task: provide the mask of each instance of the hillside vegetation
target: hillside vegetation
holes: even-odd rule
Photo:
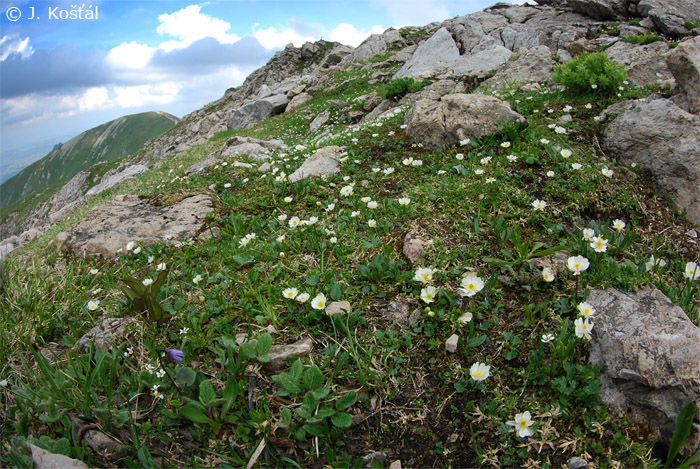
[[[521,86],[517,81],[483,91],[508,103],[529,125],[500,124],[500,134],[462,140],[461,145],[429,150],[407,136],[404,120],[410,101],[374,120],[356,124],[339,122],[334,110],[328,125],[313,133],[308,127],[318,114],[343,100],[351,110],[361,109],[367,93],[394,94],[399,85],[370,79],[369,70],[348,68],[334,71],[306,104],[243,130],[226,130],[169,158],[129,183],[101,194],[73,216],[6,260],[0,329],[0,461],[9,466],[32,467],[26,443],[103,467],[385,467],[399,459],[404,467],[566,467],[574,457],[600,468],[662,467],[667,453],[644,426],[623,413],[614,415],[598,402],[599,370],[588,363],[588,341],[597,317],[584,305],[591,289],[614,287],[630,292],[649,284],[657,286],[698,325],[697,281],[687,271],[688,262],[698,260],[697,244],[686,234],[693,228],[671,204],[657,196],[647,173],[611,160],[598,148],[597,137],[606,124],[598,116],[605,108],[627,99],[669,94],[665,86],[638,87],[624,81],[607,96],[594,90],[572,97],[562,86]],[[206,223],[211,239],[125,246],[116,259],[95,259],[55,251],[52,237],[86,215],[88,209],[120,194],[140,195],[160,207],[200,193],[211,196],[217,206]],[[282,139],[291,150],[272,155],[268,172],[244,155],[225,157],[204,171],[187,176],[186,168],[213,155],[234,136]],[[288,178],[317,148],[339,144],[344,150],[338,174],[291,183]],[[135,318],[112,347],[70,351],[83,334],[106,318]],[[310,342],[310,349],[276,368],[270,366],[271,346]],[[87,435],[99,432],[114,439],[109,453],[99,454],[88,448]],[[423,240],[423,258],[413,262],[402,252],[407,235]],[[380,73],[389,78],[400,65],[377,60]],[[326,315],[326,307],[337,300],[350,303],[338,314]]]
[[[0,185],[0,207],[5,207],[38,190],[57,183],[66,182],[79,172],[99,163],[125,157],[142,148],[145,142],[160,135],[175,125],[179,119],[171,115],[160,112],[145,112],[121,117],[86,131],[58,146],[40,160],[30,165],[14,176]]]

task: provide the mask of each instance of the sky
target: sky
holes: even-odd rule
[[[248,74],[265,64],[275,52],[290,43],[300,47],[304,42],[325,39],[356,46],[372,33],[380,33],[389,27],[418,26],[481,10],[493,4],[495,0],[213,0],[203,2],[174,0],[97,0],[89,3],[61,0],[0,0],[0,177],[4,168],[22,166],[47,153],[56,142],[65,141],[81,132],[123,115],[155,110],[164,111],[181,117],[222,96],[226,89],[240,85]]]

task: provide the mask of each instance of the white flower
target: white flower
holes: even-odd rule
[[[511,142],[507,141],[505,142],[503,142],[499,145],[503,148],[509,148],[511,146]]]
[[[90,269],[89,273],[92,275],[97,275],[99,272],[99,270],[95,268],[91,268],[93,269]]]
[[[329,212],[335,209],[335,203],[330,203],[325,209],[325,211]]]
[[[143,280],[142,283],[144,286],[150,286],[153,282],[154,281],[150,278],[147,278]]]
[[[277,218],[278,220],[282,222],[286,221],[288,217],[287,214],[280,214]]]
[[[444,170],[438,170],[437,173],[438,175],[442,175],[446,173],[446,171]]]
[[[541,338],[541,342],[546,343],[553,341],[555,338],[553,334],[549,333],[544,333]]]
[[[690,280],[695,280],[699,278],[700,278],[700,270],[698,270],[698,266],[697,263],[693,262],[688,262],[685,267],[684,276],[686,278]]]
[[[547,205],[547,203],[546,202],[542,200],[536,199],[537,200],[533,201],[531,205],[533,206],[535,210],[543,210]]]
[[[229,188],[231,187],[231,183],[225,183],[223,187],[225,188]]]
[[[285,203],[291,203],[293,199],[291,196],[288,196],[283,199]]]
[[[165,375],[165,371],[163,369],[159,369],[156,373],[156,376],[159,378],[163,378]]]
[[[301,303],[305,303],[309,298],[311,296],[307,293],[301,293],[296,296],[295,300]]]
[[[540,143],[544,144],[548,144],[551,142],[547,139],[543,138],[541,140],[540,138]]]
[[[142,249],[140,246],[138,247],[137,247],[133,250],[133,254],[135,254],[135,255],[140,253]]]
[[[279,235],[276,239],[277,242],[280,243],[284,242],[286,238],[286,236],[284,235]]]
[[[410,157],[402,160],[402,164],[406,166],[408,166],[412,164],[413,163],[413,159],[414,158]]]
[[[131,347],[127,347],[123,354],[126,357],[128,357],[133,355],[133,348]]]
[[[283,290],[282,295],[286,298],[290,299],[294,299],[297,297],[298,293],[298,289],[291,287],[292,288],[287,288]]]
[[[608,245],[608,240],[599,236],[593,238],[591,244],[590,242],[590,247],[594,249],[595,252],[606,252]]]
[[[466,139],[460,140],[459,144],[461,145],[459,146],[465,146],[469,144],[471,139],[467,138]]]
[[[365,196],[360,199],[362,203],[366,203],[365,204],[371,201],[371,197]]]
[[[131,251],[133,250],[135,246],[135,242],[133,241],[131,241],[127,243],[126,248],[127,251]]]
[[[591,84],[591,88],[593,89],[597,89],[597,84]]]
[[[464,156],[462,153],[457,153],[455,156],[456,159],[459,160],[463,160]]]
[[[422,289],[420,297],[426,303],[432,303],[438,291],[434,286],[426,286],[428,287]]]
[[[194,280],[192,280],[195,285],[197,285],[201,282],[202,278],[202,276],[198,274],[197,276],[192,279]]]
[[[329,241],[332,244],[336,244],[337,242],[337,237],[334,236],[330,238]]]
[[[588,318],[583,318],[579,317],[579,318],[575,320],[575,333],[578,338],[585,338],[590,340],[591,336],[591,332],[595,324],[590,322]]]
[[[399,204],[405,206],[409,205],[410,201],[410,198],[404,197],[403,198],[399,198],[398,201]]]
[[[87,306],[88,310],[93,311],[94,311],[98,308],[100,303],[99,300],[89,300]]]
[[[321,310],[325,309],[327,299],[323,293],[321,293],[314,297],[311,303],[312,308],[317,310]]]
[[[311,216],[306,222],[307,225],[313,225],[317,223],[318,221],[318,217],[314,216]]]
[[[288,223],[291,228],[295,228],[299,226],[301,224],[301,220],[296,216],[292,216],[294,217],[291,217]]]
[[[555,279],[555,275],[551,268],[547,267],[544,267],[542,271],[542,276],[545,282],[553,282]]]
[[[412,161],[411,165],[415,167],[420,166],[422,166],[423,163],[422,160],[419,159],[417,160]]]
[[[483,289],[485,285],[483,279],[482,279],[474,274],[469,274],[462,278],[461,283],[461,288],[458,289],[458,295],[465,297],[471,297]]]
[[[372,219],[371,219],[367,221],[369,227],[375,227],[377,223],[376,220]]]
[[[572,106],[571,106],[567,104],[568,105],[565,105],[563,109],[562,108],[563,112],[569,113],[567,112],[569,112],[573,109]]]
[[[483,165],[486,165],[490,163],[492,159],[492,157],[488,156],[490,157],[484,157],[480,159],[480,163]]]
[[[595,234],[594,230],[589,228],[587,228],[583,230],[583,240],[589,240],[593,238]]]
[[[556,126],[554,130],[556,134],[564,134],[566,133],[566,129],[565,128],[560,126]]]
[[[626,225],[625,222],[619,219],[617,219],[613,221],[613,226],[617,231],[621,231],[625,229]]]
[[[184,327],[178,330],[180,335],[185,335],[189,332],[189,328],[188,327]]]
[[[377,208],[378,204],[376,201],[369,201],[368,203],[367,201],[367,206],[369,209],[373,209]]]
[[[470,368],[470,374],[472,378],[476,381],[482,381],[488,378],[490,374],[490,366],[479,362],[475,362]]]
[[[645,264],[646,268],[647,271],[651,271],[653,269],[657,266],[661,268],[665,267],[667,264],[665,260],[660,258],[656,259],[654,255],[652,255],[649,261]]]
[[[384,168],[383,173],[386,175],[392,174],[395,170],[393,167],[389,167],[385,169]]]
[[[418,268],[414,275],[413,280],[426,284],[430,282],[433,278],[433,274],[437,272],[437,269],[429,268]]]
[[[506,157],[508,161],[512,163],[518,160],[518,157],[516,155],[510,154]]]
[[[573,168],[571,169],[577,170],[581,169],[582,165],[578,163],[572,163],[571,167]]]
[[[485,182],[488,184],[490,184],[496,181],[497,180],[493,177],[490,177],[486,178]]]
[[[549,170],[548,172],[547,170],[546,176],[549,177],[553,177],[555,176],[555,172],[551,170]]]
[[[377,167],[373,167],[375,168],[372,168],[372,172],[375,173],[377,173],[381,171],[381,168]]]
[[[589,263],[588,259],[582,256],[572,256],[567,259],[567,268],[574,273],[572,275],[580,275],[580,273],[584,271],[589,267]]]
[[[562,149],[560,152],[561,156],[564,158],[568,158],[572,155],[572,151],[568,149]]]
[[[529,427],[533,425],[530,412],[527,411],[523,413],[516,414],[514,420],[506,422],[506,424],[514,427],[519,437],[522,438],[532,436],[533,432]]]
[[[352,211],[350,216],[354,218],[355,217],[359,216],[360,215],[360,211]]]
[[[607,177],[611,177],[614,173],[613,171],[606,167],[604,167],[601,171],[602,174]]]
[[[148,258],[148,262],[149,264],[154,262],[155,257],[153,256],[149,256]]]
[[[475,172],[476,175],[480,175],[484,174],[484,170],[482,169],[476,169]]]
[[[347,197],[351,195],[353,193],[354,187],[351,183],[350,185],[347,185],[342,188],[341,187],[340,193],[342,196]]]
[[[590,103],[586,103],[584,107],[587,109],[592,109],[592,104]]]
[[[595,313],[596,311],[594,307],[593,309],[593,306],[586,302],[582,302],[578,304],[577,308],[579,312],[579,316],[585,317],[588,318],[592,317]]]

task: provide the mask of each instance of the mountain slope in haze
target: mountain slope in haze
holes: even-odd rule
[[[65,143],[58,145],[42,159],[32,164],[7,181],[0,185],[0,208],[9,205],[22,197],[48,185],[67,181],[80,171],[100,162],[107,161],[126,156],[138,150],[149,140],[162,134],[174,126],[178,121],[178,117],[159,111],[155,111],[124,116],[86,131]]]

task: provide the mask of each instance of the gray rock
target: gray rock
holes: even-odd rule
[[[408,300],[401,298],[397,298],[380,310],[381,315],[391,321],[397,323],[402,326],[408,326],[412,323],[418,320],[421,314],[421,309],[413,306]]]
[[[464,92],[466,89],[464,82],[456,82],[450,79],[442,79],[428,85],[417,92],[407,95],[405,101],[410,102],[414,102],[423,99],[427,99],[436,100],[445,95]]]
[[[217,157],[209,156],[204,160],[197,162],[190,166],[185,170],[185,174],[188,176],[204,171],[206,169],[219,163],[220,161]]]
[[[53,196],[51,202],[53,207],[62,207],[80,197],[83,193],[89,181],[90,173],[85,171],[80,171],[68,182],[65,184],[57,194]]]
[[[664,61],[659,60],[669,49],[668,44],[662,41],[656,42],[646,45],[639,45],[628,43],[623,41],[619,41],[605,50],[605,54],[612,60],[619,64],[623,65],[627,71],[628,77],[631,80],[638,86],[643,86],[650,85],[673,78],[671,71]]]
[[[355,63],[364,62],[375,56],[382,54],[387,51],[389,47],[382,34],[372,34],[366,39],[353,51],[342,59],[340,63],[340,66]]]
[[[310,353],[313,347],[312,339],[307,338],[290,345],[273,345],[268,354],[271,360],[263,365],[270,370],[280,370],[286,366],[287,361],[291,358],[306,355]]]
[[[454,353],[457,351],[459,340],[459,336],[456,334],[452,334],[447,340],[445,343],[445,348],[448,353]]]
[[[288,150],[287,145],[280,139],[263,140],[250,137],[234,136],[228,140],[219,152],[220,155],[225,154],[228,147],[234,147],[244,143],[253,143],[271,151],[284,152]]]
[[[308,93],[304,92],[297,95],[292,98],[285,109],[285,112],[289,112],[299,107],[312,99],[312,96]]]
[[[367,455],[363,457],[363,461],[362,468],[365,469],[371,469],[373,466],[373,461],[377,461],[382,464],[386,461],[387,455],[383,452],[372,452]]]
[[[98,430],[93,429],[89,429],[84,432],[82,441],[97,455],[102,459],[113,462],[123,458],[129,455],[129,450],[122,447],[125,444]],[[88,423],[77,418],[71,418],[73,424],[76,428],[76,433]]]
[[[310,124],[309,128],[310,132],[315,132],[328,122],[330,118],[330,111],[331,110],[327,109],[322,112],[318,114]]]
[[[263,161],[270,158],[267,149],[258,143],[247,142],[245,143],[241,143],[237,145],[229,146],[221,151],[221,156],[227,157],[239,155],[245,155],[250,159],[254,161]]]
[[[0,260],[7,256],[8,255],[17,248],[16,247],[15,245],[11,243],[5,243],[7,244],[0,245]]]
[[[34,445],[30,444],[29,447],[34,465],[34,469],[88,469],[87,465],[81,461],[70,458],[61,454],[55,454],[47,451]]]
[[[593,289],[587,301],[597,310],[590,345],[590,364],[601,366],[599,399],[615,413],[629,411],[631,420],[643,422],[665,445],[670,442],[679,412],[689,401],[700,405],[700,328],[695,327],[683,310],[675,305],[656,287],[651,286],[634,293],[627,293],[614,289],[605,291]],[[700,417],[696,415],[692,431],[680,453],[686,457],[700,445]]]
[[[424,259],[425,245],[425,241],[421,238],[414,232],[408,232],[404,238],[403,245],[403,254],[412,264],[420,260]]]
[[[675,77],[689,107],[689,112],[696,114],[700,113],[700,37],[687,38],[681,42],[667,55],[666,60],[668,66]]]
[[[679,206],[686,209],[688,218],[694,223],[700,225],[700,150],[700,118],[683,110],[669,100],[657,99],[649,101],[641,100],[628,103],[606,129],[603,135],[603,148],[624,163],[637,163],[641,168],[651,172],[657,187],[663,194],[674,199]]]
[[[352,308],[351,304],[347,301],[334,301],[328,305],[325,309],[325,313],[329,316],[338,315],[346,315],[352,312]]]
[[[508,103],[503,102],[492,96],[477,94],[455,94],[442,97],[439,101],[419,100],[407,114],[405,119],[407,135],[430,148],[438,148],[457,144],[463,139],[476,137],[480,138],[486,135],[501,133],[495,123],[508,121],[518,123],[522,126],[528,125],[526,119],[511,109]]]
[[[335,174],[340,171],[339,164],[339,160],[343,152],[343,148],[336,146],[328,146],[318,150],[312,155],[296,170],[288,176],[288,180],[293,183],[305,179],[313,177],[320,177],[326,175]]]
[[[109,318],[105,319],[86,333],[75,343],[71,349],[72,352],[80,352],[85,350],[90,344],[94,343],[94,346],[98,348],[106,348],[114,344],[122,339],[127,326],[133,322],[134,318],[128,317],[126,318]]]
[[[29,242],[42,235],[43,231],[39,229],[35,228],[30,228],[29,230],[25,231],[19,236],[20,244],[23,245]]]
[[[604,20],[609,20],[616,19],[625,15],[626,13],[626,6],[624,0],[568,0],[568,5],[575,11],[594,18]]]
[[[588,462],[584,459],[576,457],[573,457],[568,460],[567,465],[568,469],[582,469],[588,466]]]
[[[114,187],[123,183],[148,170],[148,167],[141,165],[130,165],[119,173],[110,175],[106,174],[105,175],[98,185],[94,186],[85,193],[86,197],[92,197],[106,190]]]
[[[518,83],[523,84],[533,82],[543,84],[551,84],[554,64],[553,55],[552,51],[546,46],[542,45],[533,48],[521,51],[517,59],[509,62],[500,66],[494,76],[484,81],[479,89],[490,87],[501,87],[506,83]]]
[[[227,128],[230,129],[249,128],[253,126],[257,123],[270,117],[273,115],[273,106],[270,102],[263,100],[259,100],[239,107],[227,121]]]
[[[274,94],[274,95],[263,98],[263,100],[269,102],[272,106],[272,115],[276,115],[284,112],[287,106],[291,99],[287,97],[285,93]]]
[[[636,5],[637,13],[641,16],[647,16],[652,20],[654,25],[663,33],[672,36],[681,36],[689,34],[690,31],[685,27],[686,20],[697,21],[700,16],[700,3],[695,0],[642,0]]]
[[[395,460],[390,464],[389,469],[402,469],[402,464],[400,460]]]
[[[140,245],[162,242],[167,235],[174,241],[195,237],[199,233],[204,230],[206,215],[215,208],[209,196],[197,195],[185,199],[171,206],[160,207],[134,196],[118,196],[115,200],[94,208],[85,216],[84,220],[78,223],[67,232],[59,233],[54,240],[57,249],[70,250],[79,256],[90,255],[112,257],[129,242],[133,241]]]

